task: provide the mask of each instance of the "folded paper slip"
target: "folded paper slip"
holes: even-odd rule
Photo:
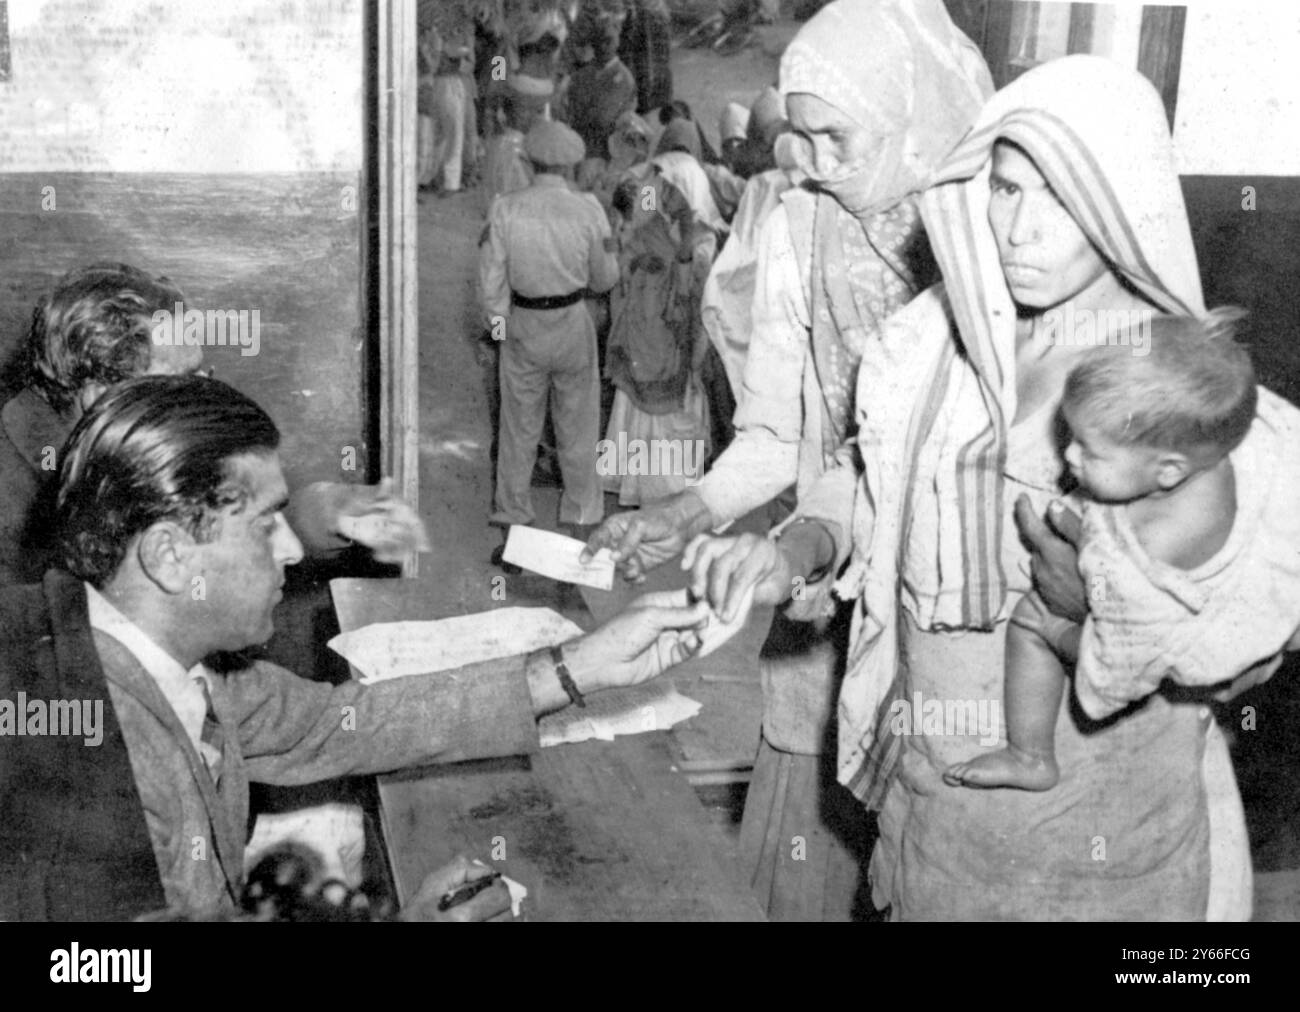
[[[514,525],[510,528],[503,554],[504,561],[559,581],[608,591],[613,587],[614,563],[608,550],[601,549],[589,563],[581,563],[580,556],[586,546],[584,542],[559,534],[521,525]]]
[[[361,672],[361,681],[366,684],[390,678],[454,669],[470,664],[522,654],[563,643],[582,634],[582,628],[548,608],[512,607],[438,620],[378,623],[336,636],[327,645]]]
[[[595,739],[611,741],[616,737],[668,729],[700,712],[702,704],[679,693],[669,679],[660,678],[636,686],[612,690],[588,697],[586,708],[570,707],[544,717],[538,724],[540,743],[543,748]]]

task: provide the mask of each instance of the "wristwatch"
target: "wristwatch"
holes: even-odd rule
[[[573,703],[582,708],[586,706],[584,698],[578,689],[566,665],[561,646],[557,645],[550,648],[550,656],[558,679],[562,687]]]

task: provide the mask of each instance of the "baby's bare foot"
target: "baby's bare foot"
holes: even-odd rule
[[[1055,786],[1059,779],[1059,770],[1054,758],[1031,754],[1009,747],[987,755],[950,766],[943,776],[945,782],[952,786],[964,786],[980,788],[1010,787],[1034,791],[1046,791]]]

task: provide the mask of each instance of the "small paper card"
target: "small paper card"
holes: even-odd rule
[[[510,529],[503,555],[505,561],[559,581],[608,591],[612,588],[615,568],[613,559],[607,549],[601,549],[590,562],[585,564],[580,561],[580,555],[586,546],[584,542],[560,534],[514,524]]]

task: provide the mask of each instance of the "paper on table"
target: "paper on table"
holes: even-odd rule
[[[539,735],[542,748],[594,739],[610,741],[618,736],[665,730],[699,713],[703,704],[679,693],[669,680],[661,679],[638,686],[613,690],[589,697],[585,708],[571,707],[543,718],[539,723]]]
[[[512,916],[516,917],[520,916],[523,901],[528,895],[528,889],[522,883],[503,875],[501,880],[506,884],[510,897],[512,912]]]
[[[581,628],[550,609],[514,607],[433,621],[377,623],[335,637],[327,644],[362,673],[361,681],[367,684],[384,679],[451,669],[478,662],[516,655],[562,643],[582,634]]]
[[[614,563],[608,549],[601,549],[589,563],[583,564],[578,557],[586,546],[584,542],[559,534],[521,525],[512,525],[502,554],[505,561],[559,581],[586,586],[608,591],[613,585]]]

